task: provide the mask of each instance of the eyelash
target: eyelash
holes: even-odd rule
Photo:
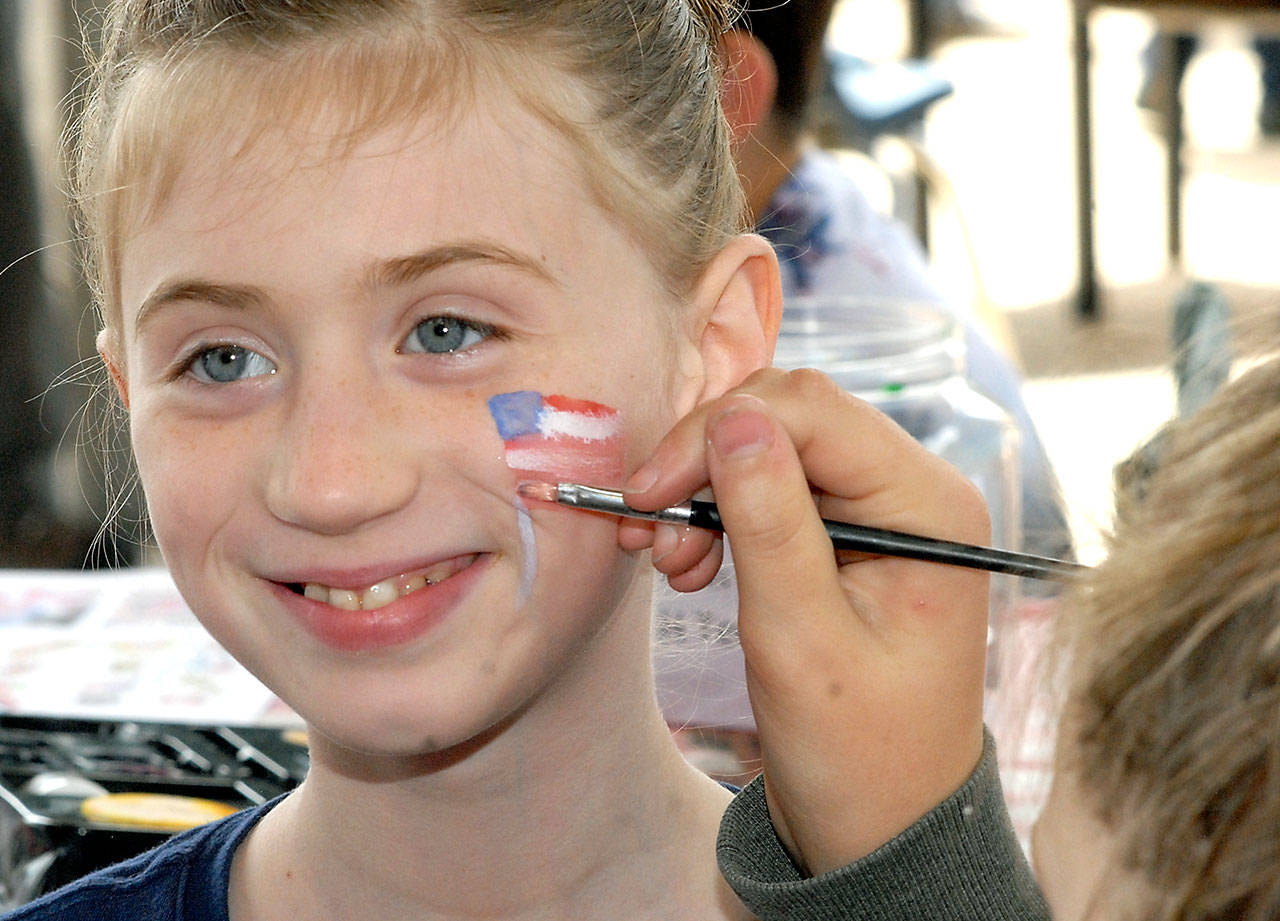
[[[439,356],[458,356],[490,340],[503,341],[510,337],[507,333],[492,324],[482,321],[469,319],[460,315],[443,313],[423,317],[416,322],[397,350],[400,354],[421,354]],[[478,335],[479,339],[469,344],[465,343],[456,348],[438,352],[407,348],[406,346],[423,326],[432,323],[446,323]]]
[[[229,383],[238,383],[260,377],[268,377],[276,373],[275,363],[264,355],[257,349],[251,348],[240,343],[228,341],[212,341],[199,343],[184,353],[174,364],[168,375],[169,380],[176,381],[185,378],[189,378],[199,385],[225,385]],[[205,380],[197,376],[195,368],[197,364],[203,357],[222,350],[251,353],[272,366],[270,371],[235,381],[215,381]]]

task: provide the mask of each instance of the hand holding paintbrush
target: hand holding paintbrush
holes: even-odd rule
[[[968,568],[834,549],[823,518],[981,547],[990,540],[984,501],[972,485],[884,416],[814,372],[763,371],[724,398],[703,404],[677,424],[622,491],[628,506],[648,513],[666,509],[709,485],[733,550],[739,594],[738,628],[762,751],[768,809],[792,857],[813,874],[848,862],[873,851],[958,788],[971,773],[983,749],[982,706],[988,604],[986,575]],[[654,565],[680,590],[694,590],[709,582],[719,564],[719,544],[713,532],[625,519],[619,524],[620,544],[629,549],[653,548]]]

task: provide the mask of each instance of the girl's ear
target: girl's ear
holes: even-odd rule
[[[96,335],[96,348],[108,371],[123,404],[127,411],[129,404],[128,382],[123,370],[123,364],[119,355],[119,349],[118,336],[112,335],[108,329],[104,328]]]
[[[732,239],[709,264],[696,284],[693,296],[700,327],[695,336],[701,366],[700,389],[694,404],[718,397],[739,384],[753,372],[771,364],[782,312],[782,298],[779,267],[774,250],[765,239],[755,234],[742,234]]]

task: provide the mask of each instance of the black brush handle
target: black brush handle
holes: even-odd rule
[[[906,558],[1052,581],[1068,581],[1087,571],[1088,567],[1076,563],[1045,557],[914,535],[896,531],[823,519],[824,526],[836,549],[862,552],[876,555]],[[707,530],[723,532],[725,528],[715,503],[695,500],[689,503],[691,511],[688,524]]]

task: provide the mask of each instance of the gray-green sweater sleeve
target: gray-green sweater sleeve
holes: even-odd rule
[[[960,789],[895,838],[859,861],[815,877],[806,877],[788,856],[769,819],[762,780],[753,781],[734,798],[722,820],[716,848],[721,872],[739,897],[762,921],[849,919],[892,921],[947,919],[1046,921],[1050,915],[1014,833],[1002,795],[993,741],[987,732],[981,761]]]

